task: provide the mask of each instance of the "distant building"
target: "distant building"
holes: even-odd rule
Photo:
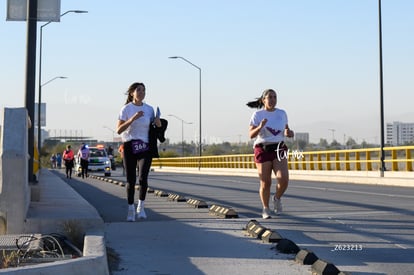
[[[304,142],[309,143],[309,133],[307,133],[301,132],[303,133],[297,132],[299,133],[294,133],[294,137],[295,141],[306,141]]]
[[[414,123],[413,123],[392,122],[394,123],[387,123],[386,128],[386,142],[387,144],[395,146],[400,145],[404,145],[408,143],[413,143],[414,141]]]

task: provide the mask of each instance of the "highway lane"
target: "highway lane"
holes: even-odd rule
[[[283,236],[292,240],[302,248],[311,249],[318,257],[332,262],[341,270],[357,273],[376,274],[414,274],[414,269],[413,259],[414,253],[414,188],[378,186],[340,183],[326,183],[307,181],[291,181],[287,193],[283,200],[284,208],[284,214],[271,220],[262,220],[260,216],[261,212],[261,207],[258,194],[258,179],[250,177],[219,176],[186,174],[173,174],[157,172],[151,175],[151,186],[167,191],[205,200],[210,204],[214,203],[226,205],[233,208],[242,216],[260,220],[263,225],[276,230]]]
[[[240,216],[259,220],[264,226],[276,230],[284,237],[290,239],[302,248],[310,249],[320,258],[333,263],[342,271],[348,271],[354,274],[414,274],[413,254],[414,248],[414,188],[377,186],[368,185],[303,181],[291,181],[287,193],[283,200],[284,210],[283,215],[267,220],[261,219],[261,208],[258,193],[258,179],[253,177],[204,175],[198,174],[180,174],[160,172],[150,173],[150,187],[192,198],[204,200],[210,205],[214,203],[234,208]],[[116,197],[110,195],[114,205],[119,205],[120,200],[124,200],[125,188],[91,179],[83,181],[100,188],[104,194],[116,194]],[[96,207],[104,208],[111,204],[99,197],[83,195]],[[123,220],[125,216],[114,214],[113,210],[102,210],[109,220]],[[114,171],[112,178],[122,180],[121,171]],[[88,185],[76,183],[73,188],[87,189]]]

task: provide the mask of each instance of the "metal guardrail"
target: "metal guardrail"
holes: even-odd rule
[[[381,163],[380,158],[381,148],[367,148],[365,149],[333,150],[303,152],[305,151],[289,151],[287,155],[289,168],[290,170],[331,171],[378,171]],[[239,154],[237,155],[223,155],[195,157],[185,157],[163,158],[153,159],[152,167],[175,167],[198,168],[236,168],[255,169],[254,154]],[[387,171],[400,171],[413,172],[413,156],[414,146],[399,146],[397,147],[384,147],[385,156],[384,163]]]

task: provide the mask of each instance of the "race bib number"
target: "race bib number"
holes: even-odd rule
[[[144,152],[149,150],[149,144],[141,140],[135,140],[133,141],[132,142],[132,150],[133,154],[136,154]]]

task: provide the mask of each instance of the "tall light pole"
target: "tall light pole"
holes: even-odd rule
[[[41,141],[41,101],[40,103],[41,98],[39,96],[38,111],[38,147],[39,157],[40,159]],[[67,79],[67,77],[61,76],[57,76],[44,83],[39,86],[40,89],[39,90],[40,92],[41,87],[42,87],[57,79]],[[40,160],[39,162],[39,169],[40,167]],[[40,93],[39,94],[40,96]]]
[[[104,126],[102,127],[112,132],[112,142],[114,142],[115,136],[115,130],[112,129],[106,126]]]
[[[332,143],[335,139],[335,137],[334,132],[335,134],[335,129],[327,129],[332,132]]]
[[[381,138],[380,151],[381,149],[380,156],[380,177],[384,177],[385,165],[384,161],[385,157],[384,148],[384,113],[383,92],[383,72],[382,51],[382,30],[381,9],[381,0],[378,1],[379,25],[379,71],[380,77],[379,75],[380,85],[380,124]]]
[[[26,1],[27,5],[27,37],[26,56],[25,101],[25,106],[32,124],[34,124],[35,91],[36,65],[36,48],[37,14],[37,0],[33,0],[29,1]],[[28,132],[28,148],[27,148],[29,156],[28,165],[28,179],[31,183],[35,183],[36,179],[33,172],[33,162],[35,150],[34,137],[34,127],[29,127]]]
[[[184,158],[184,123],[188,124],[192,124],[192,122],[187,122],[177,116],[176,116],[172,114],[167,115],[170,116],[174,117],[179,120],[181,121],[181,137],[182,151],[182,155]]]
[[[201,105],[202,107],[201,101],[202,103],[201,94],[201,68],[191,62],[183,57],[179,56],[172,56],[168,58],[175,59],[180,59],[186,62],[199,70],[199,158],[200,156],[199,161],[198,169],[200,170],[201,169],[201,165],[202,147],[202,112]]]
[[[40,28],[40,33],[39,54],[39,61],[38,78],[39,76],[38,83],[38,141],[39,161],[39,169],[40,167],[40,160],[41,140],[41,130],[40,132],[41,127],[40,123],[41,105],[41,98],[42,86],[46,85],[48,82],[42,85],[42,80],[41,76],[42,72],[42,39],[43,27],[47,26],[49,24],[53,22],[51,21],[46,22],[48,23],[43,24]],[[59,16],[61,17],[69,13],[87,13],[87,11],[77,10],[69,10]]]

